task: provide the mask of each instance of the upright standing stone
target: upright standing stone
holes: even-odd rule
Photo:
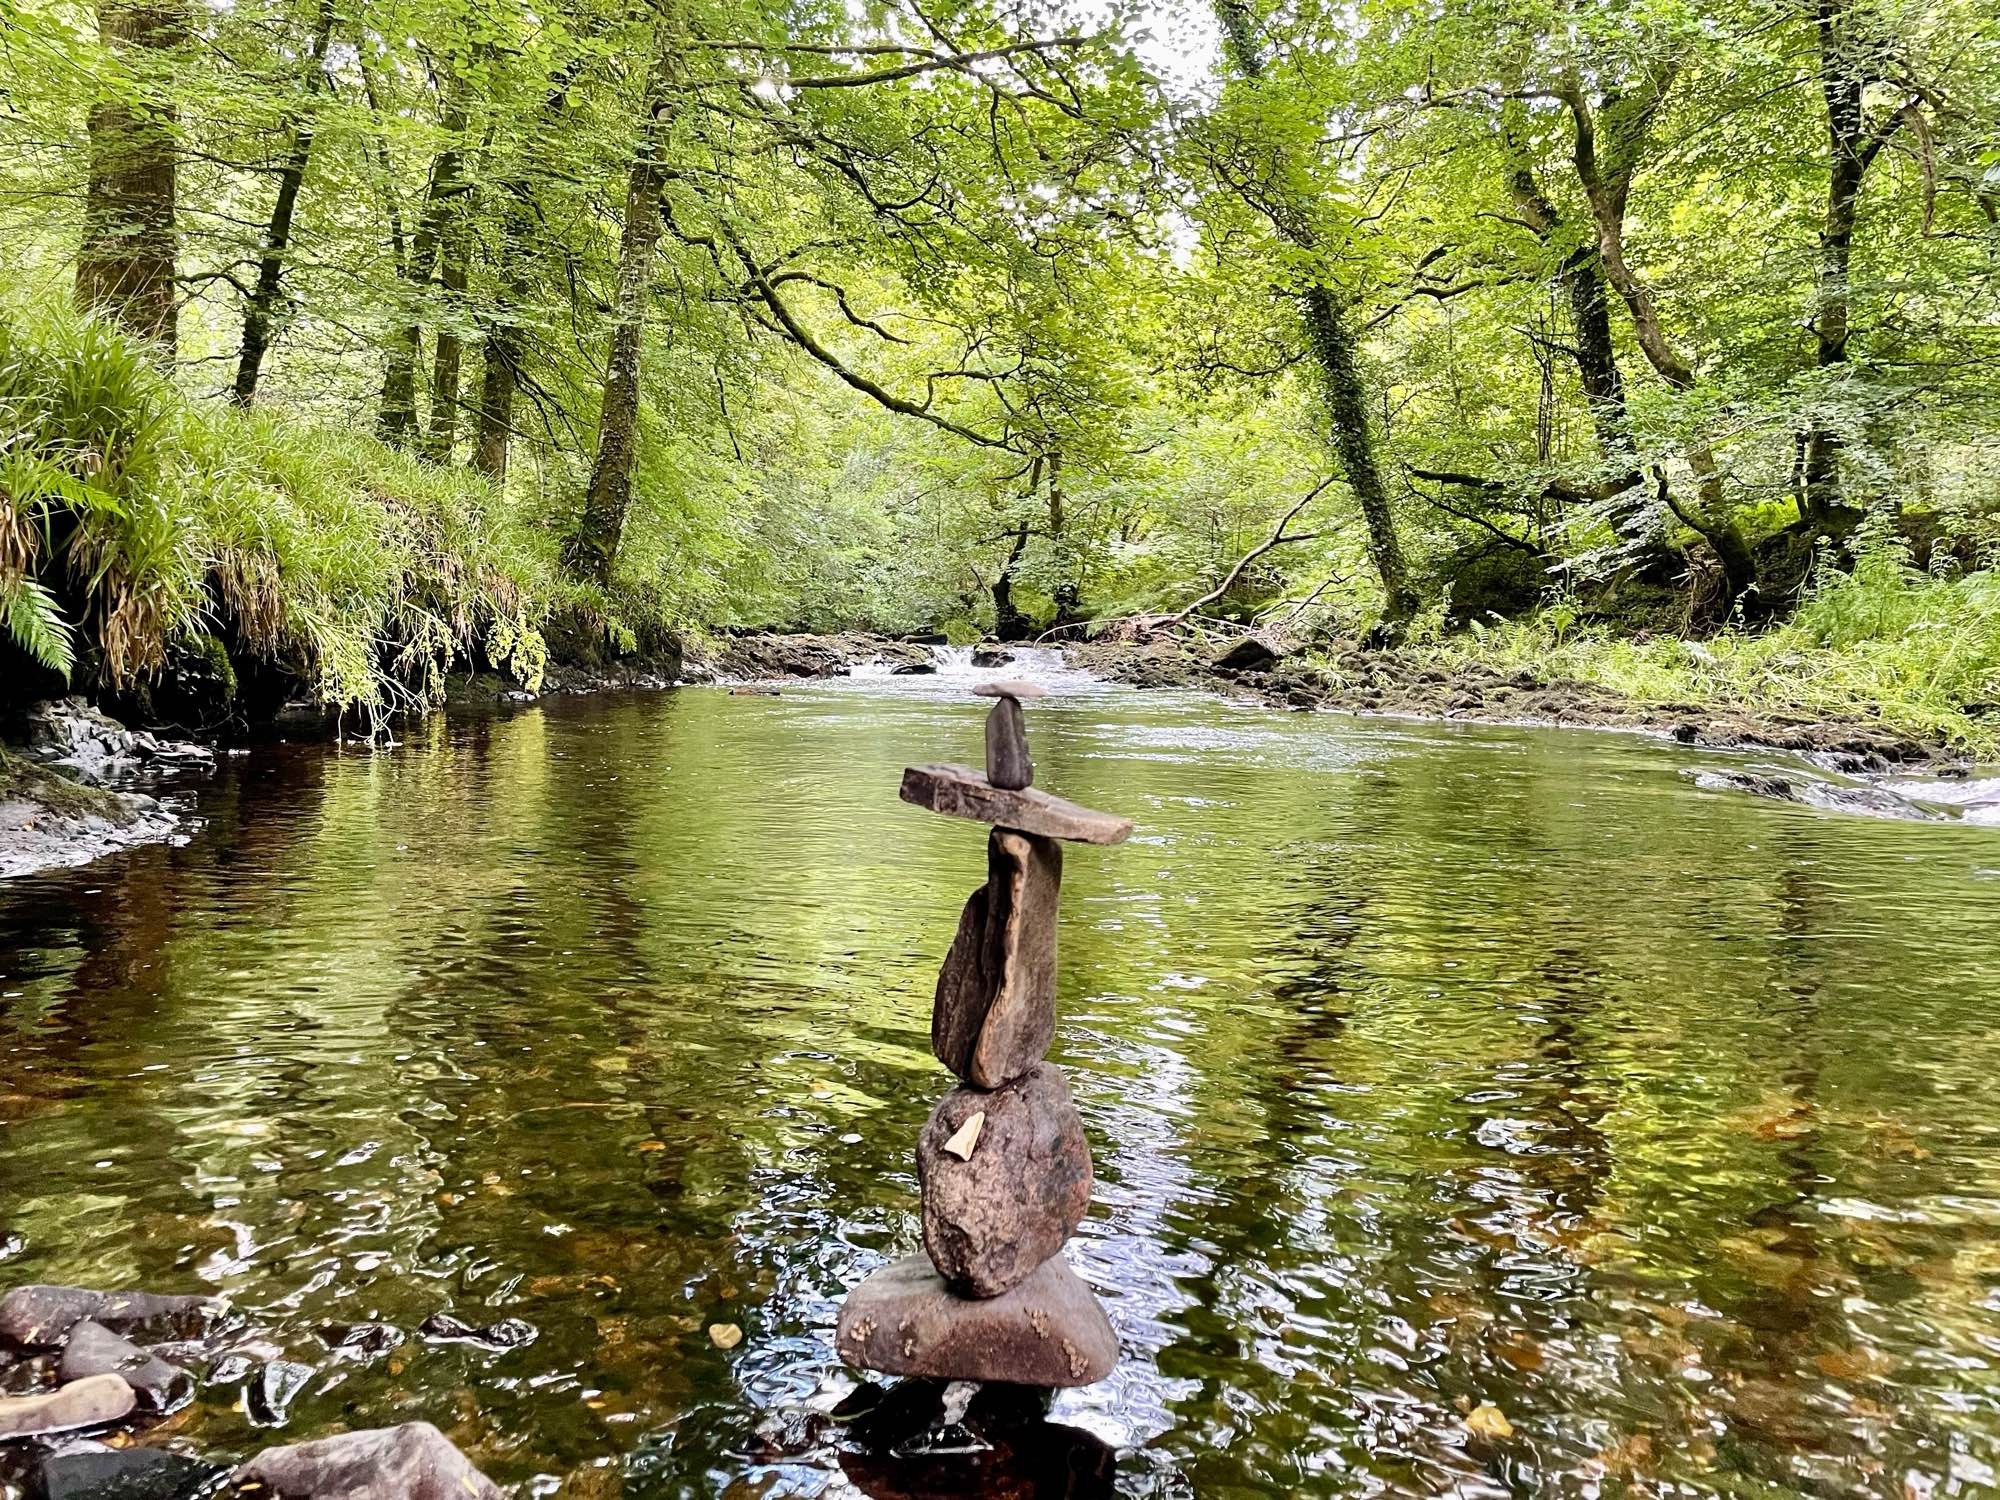
[[[1013,790],[1028,787],[1033,779],[1033,763],[1027,747],[1025,726],[1019,701],[1011,697],[1002,697],[989,714],[986,725],[986,756],[987,780],[996,787]]]
[[[988,838],[988,881],[967,902],[956,936],[941,969],[933,1010],[932,1033],[934,1054],[958,1076],[983,1088],[999,1088],[1040,1061],[1053,1038],[1061,850],[1053,840],[997,828]]]

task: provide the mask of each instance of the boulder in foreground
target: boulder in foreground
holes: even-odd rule
[[[384,1429],[356,1431],[301,1444],[267,1450],[237,1470],[234,1479],[236,1496],[266,1500],[502,1500],[502,1492],[472,1465],[434,1425],[420,1421]]]
[[[1093,1294],[1059,1256],[1046,1261],[1023,1283],[995,1299],[971,1300],[954,1295],[923,1254],[892,1263],[854,1288],[841,1309],[836,1332],[837,1351],[848,1364],[894,1375],[1059,1387],[1085,1386],[1107,1376],[1119,1353],[1115,1332]]]
[[[156,1355],[138,1347],[92,1320],[87,1320],[72,1329],[60,1366],[60,1378],[66,1382],[114,1373],[132,1387],[143,1410],[163,1415],[179,1409],[192,1399],[195,1385],[190,1375]]]

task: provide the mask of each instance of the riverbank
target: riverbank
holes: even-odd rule
[[[1964,750],[1943,739],[1859,713],[1821,715],[1724,701],[1648,700],[1518,662],[1507,664],[1445,649],[1281,651],[1250,638],[1213,651],[1165,640],[1142,644],[1093,641],[1067,650],[1074,663],[1105,678],[1141,688],[1197,688],[1280,707],[1490,723],[1614,729],[1663,735],[1681,743],[1716,748],[1763,748],[1803,754],[1831,770],[1852,775],[1915,767],[1954,768],[1968,760]]]

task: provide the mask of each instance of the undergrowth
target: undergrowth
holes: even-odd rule
[[[558,574],[552,537],[509,507],[496,487],[464,470],[429,465],[366,436],[183,399],[137,344],[100,322],[60,307],[0,308],[0,624],[19,650],[67,678],[123,692],[145,684],[173,657],[251,659],[278,666],[318,703],[377,722],[392,711],[435,703],[454,664],[482,663],[536,688],[548,660],[543,628],[557,611],[615,645],[644,633],[653,622],[627,619],[618,598],[577,592]]]
[[[1490,665],[1528,668],[1543,678],[1569,678],[1602,685],[1641,703],[1723,704],[1817,718],[1872,718],[1895,730],[1981,758],[2000,758],[2000,573],[1977,571],[1953,577],[1931,577],[1909,566],[1897,545],[1885,542],[1863,551],[1852,572],[1825,572],[1801,607],[1787,622],[1761,633],[1729,631],[1699,642],[1669,637],[1622,638],[1579,628],[1574,613],[1559,603],[1529,619],[1484,627],[1427,648],[1442,658],[1472,658]]]

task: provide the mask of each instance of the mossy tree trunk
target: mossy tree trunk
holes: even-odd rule
[[[575,575],[592,582],[608,582],[615,564],[631,502],[633,470],[637,455],[643,348],[656,251],[664,230],[662,197],[667,181],[666,153],[678,104],[674,83],[679,64],[679,37],[671,26],[665,29],[648,79],[628,181],[620,248],[618,287],[599,416],[596,453],[580,517],[564,549],[564,562]]]
[[[179,0],[103,0],[98,12],[99,35],[107,48],[130,59],[131,94],[108,94],[93,105],[88,114],[89,168],[82,241],[77,260],[76,291],[82,305],[106,311],[118,324],[150,342],[170,364],[177,348],[177,189],[176,114],[169,91],[157,74],[188,36],[188,14]]]

